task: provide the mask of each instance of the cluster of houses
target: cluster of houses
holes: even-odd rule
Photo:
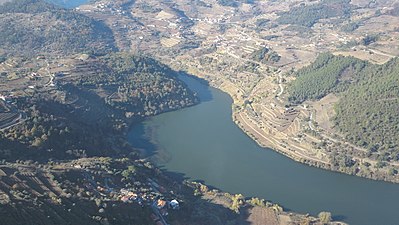
[[[143,207],[147,206],[151,208],[152,212],[151,218],[153,219],[156,224],[168,225],[165,217],[169,215],[169,210],[177,210],[180,208],[180,204],[178,200],[171,198],[169,200],[165,197],[168,191],[163,186],[159,184],[153,179],[147,178],[146,182],[134,181],[134,188],[120,188],[112,182],[112,177],[106,175],[101,176],[104,180],[104,186],[100,185],[96,180],[97,179],[85,170],[82,174],[86,181],[83,183],[88,190],[91,190],[106,198],[110,196],[110,194],[117,195],[119,200],[124,203],[136,203]],[[70,166],[81,170],[84,166],[77,164],[73,164]]]
[[[180,206],[178,201],[174,199],[170,201],[168,201],[160,198],[155,200],[154,199],[153,206],[157,208],[159,212],[162,216],[167,216],[168,214],[168,209],[178,210]]]
[[[112,4],[100,2],[98,4],[97,2],[94,6],[88,5],[84,5],[80,7],[77,7],[76,10],[79,10],[85,12],[99,11],[100,12],[110,12],[115,15],[115,14],[120,15],[125,15],[128,13],[125,11],[120,7],[113,6],[113,4]]]
[[[144,194],[144,196],[140,196],[137,194],[133,192],[126,189],[121,189],[120,192],[120,196],[119,196],[121,201],[125,203],[136,202],[140,205],[143,206],[143,202],[147,200],[147,198]]]
[[[152,207],[153,213],[151,216],[151,217],[157,225],[168,225],[167,221],[166,221],[165,217],[169,215],[168,210],[170,209],[174,210],[178,210],[180,206],[178,201],[174,199],[170,201],[167,201],[163,199],[159,198],[154,200],[151,207]]]
[[[155,196],[150,196],[144,193],[136,193],[131,190],[126,189],[122,188],[120,191],[120,195],[119,197],[122,202],[126,203],[137,202],[140,206],[144,206],[144,204],[150,205],[152,209],[153,213],[151,217],[156,224],[165,225],[169,225],[166,221],[165,217],[169,215],[169,210],[179,210],[180,206],[179,202],[175,199],[169,201],[162,197],[161,193],[165,193],[166,191],[162,186],[158,184],[154,181],[148,177],[148,185],[150,185],[152,189],[157,195]]]

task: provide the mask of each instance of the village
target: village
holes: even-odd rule
[[[85,158],[69,161],[51,161],[47,164],[18,160],[13,163],[0,161],[0,205],[14,204],[19,205],[41,205],[46,202],[47,218],[62,216],[64,213],[75,216],[84,213],[97,221],[106,222],[119,214],[125,217],[131,218],[144,224],[166,225],[171,224],[187,224],[190,220],[196,224],[206,219],[202,214],[217,216],[217,220],[225,219],[235,221],[246,221],[238,212],[244,214],[249,213],[248,221],[266,221],[276,225],[278,220],[296,223],[307,221],[311,224],[318,224],[319,219],[308,215],[303,215],[290,212],[285,212],[281,206],[256,198],[246,198],[240,194],[230,194],[209,187],[198,182],[187,181],[183,183],[177,182],[164,174],[145,159],[133,160],[126,158],[115,159],[104,157],[96,157],[92,158]],[[61,206],[65,209],[60,211],[54,210]],[[138,218],[139,215],[146,218]],[[338,222],[333,224],[345,224]]]
[[[35,198],[49,196],[53,204],[58,205],[67,203],[66,199],[79,202],[78,198],[89,199],[97,205],[97,214],[101,215],[111,207],[111,205],[120,204],[130,207],[144,210],[149,209],[151,212],[148,219],[152,221],[156,224],[168,225],[168,215],[174,211],[180,210],[180,201],[178,196],[157,182],[158,175],[150,176],[141,181],[142,173],[153,173],[146,166],[153,167],[144,161],[132,161],[138,171],[122,175],[121,177],[122,170],[113,175],[108,172],[116,169],[110,167],[110,160],[105,158],[94,158],[87,159],[76,160],[71,163],[54,163],[38,167],[34,167],[22,161],[14,163],[8,163],[0,162],[0,204],[4,205],[12,201],[25,201],[26,203]],[[59,182],[59,176],[67,178]],[[123,165],[128,161],[123,158]],[[74,203],[68,207],[74,207]],[[119,181],[122,176],[123,182]],[[132,169],[133,165],[127,167]]]
[[[111,196],[118,196],[118,198],[121,202],[129,204],[137,204],[143,207],[150,207],[153,212],[151,215],[151,219],[158,225],[168,225],[167,220],[168,215],[170,210],[179,210],[180,205],[178,200],[174,199],[167,199],[162,195],[167,193],[166,189],[155,181],[150,178],[147,178],[147,182],[143,183],[139,181],[134,181],[134,187],[128,188],[121,188],[113,184],[112,177],[105,176],[104,181],[104,185],[98,185],[99,182],[95,181],[85,170],[83,174],[85,178],[85,182],[84,186],[86,187],[88,191],[93,191],[103,198],[108,198]],[[133,176],[127,178],[134,180]],[[100,208],[99,213],[105,209]],[[79,168],[79,166],[75,164],[75,168]]]

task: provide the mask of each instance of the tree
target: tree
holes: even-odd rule
[[[321,223],[324,224],[326,224],[330,222],[332,218],[331,215],[331,213],[329,212],[320,212],[318,215],[319,218]]]
[[[135,166],[131,165],[132,166],[128,166],[128,168],[126,170],[122,171],[122,176],[126,178],[126,179],[130,178],[130,176],[134,174],[136,171],[136,170]]]
[[[40,138],[34,138],[36,139],[32,142],[32,146],[36,147],[40,147],[43,143],[42,139]]]

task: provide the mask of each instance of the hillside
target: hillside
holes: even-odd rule
[[[139,116],[144,112],[144,116],[149,116],[191,105],[196,102],[191,91],[187,89],[185,84],[176,78],[177,73],[165,65],[151,58],[136,56],[128,54],[119,53],[117,54],[110,54],[100,58],[99,63],[99,67],[103,68],[104,72],[87,76],[80,77],[78,81],[80,85],[90,87],[93,85],[109,92],[115,93],[105,98],[107,103],[113,107],[129,112],[133,116]]]
[[[368,149],[372,157],[376,157],[380,161],[399,161],[399,139],[398,141],[399,132],[398,128],[399,120],[397,114],[399,111],[399,90],[398,86],[399,80],[399,61],[397,58],[381,66],[371,66],[363,72],[367,79],[361,80],[358,85],[352,86],[343,95],[336,107],[337,114],[334,121],[339,132],[345,135],[346,139],[357,145]]]
[[[349,18],[351,11],[352,7],[349,0],[323,0],[323,1],[312,3],[301,3],[299,6],[293,7],[287,12],[281,14],[277,21],[283,24],[292,24],[299,25],[307,27],[311,27],[321,19],[326,19],[333,18],[342,19]]]
[[[105,53],[116,49],[114,42],[112,31],[105,25],[102,22],[94,20],[77,12],[66,9],[62,9],[40,0],[16,0],[14,1],[5,3],[0,10],[0,48],[7,53],[16,54],[33,55],[49,53],[61,54],[69,54],[83,52],[88,52]]]
[[[253,1],[237,0],[219,1],[211,0],[191,1],[185,0],[159,1],[153,0],[132,2],[127,5],[125,0],[102,0],[78,7],[79,12],[105,22],[113,31],[119,49],[153,55],[159,60],[177,70],[181,70],[204,79],[211,85],[229,93],[233,100],[233,119],[242,129],[262,146],[270,147],[297,161],[322,168],[370,178],[399,182],[399,176],[392,175],[392,171],[399,170],[398,164],[390,163],[387,167],[380,168],[376,157],[370,157],[367,148],[355,145],[334,127],[335,105],[348,88],[358,84],[369,64],[384,64],[399,54],[397,4],[395,0],[375,1],[320,0],[310,1]],[[312,64],[316,59],[320,65]],[[338,58],[331,55],[343,55]],[[325,55],[318,59],[317,55]],[[305,76],[308,71],[311,76]]]
[[[343,91],[352,83],[356,82],[359,77],[359,72],[364,69],[367,63],[352,57],[335,56],[328,53],[319,55],[315,62],[308,66],[301,69],[294,73],[296,77],[295,81],[289,84],[288,91],[290,94],[289,101],[296,103],[301,103],[307,100],[318,100],[330,93]]]
[[[182,224],[199,225],[210,224],[214,225],[255,223],[261,221],[270,224],[278,224],[277,220],[284,219],[296,224],[302,223],[313,224],[320,224],[320,219],[309,216],[285,212],[279,205],[256,198],[246,198],[240,194],[231,194],[210,188],[200,183],[179,181],[168,176],[146,160],[123,158],[96,157],[76,160],[42,164],[19,160],[14,163],[0,163],[0,215],[2,219],[1,224],[14,225],[82,224],[93,225],[107,224],[120,225],[142,225],[159,224],[161,220],[167,218],[169,224]],[[178,208],[170,207],[173,200],[178,202]]]
[[[398,121],[396,115],[398,111],[398,100],[399,94],[397,86],[399,79],[399,62],[397,58],[390,61],[383,65],[374,65],[351,57],[335,56],[328,54],[321,54],[314,63],[294,73],[297,78],[288,85],[289,99],[292,103],[302,103],[307,100],[317,101],[330,94],[334,93],[338,95],[340,99],[335,106],[336,116],[331,119],[337,132],[343,135],[345,139],[352,143],[369,151],[368,157],[377,160],[384,162],[391,161],[397,161],[399,152],[398,148],[399,144],[397,140],[398,134]],[[380,163],[379,166],[383,167],[385,163]]]
[[[33,59],[22,62],[17,68],[7,68],[7,73],[14,74],[19,74],[19,78],[0,77],[2,83],[7,86],[1,92],[6,95],[15,95],[9,100],[15,104],[11,111],[3,110],[0,124],[18,123],[22,118],[10,121],[20,113],[25,118],[23,123],[11,127],[4,132],[0,132],[1,143],[0,152],[1,158],[10,160],[25,159],[45,160],[49,158],[60,159],[66,159],[90,156],[108,156],[116,154],[129,154],[132,150],[126,143],[124,133],[133,121],[195,104],[199,101],[181,80],[177,80],[177,72],[151,58],[121,53],[113,53],[98,58],[88,55],[57,59]],[[11,61],[5,61],[4,66]],[[82,60],[86,56],[87,60]]]
[[[397,60],[378,66],[399,55],[399,6],[395,0],[374,1],[362,0],[259,1],[251,0],[95,0],[73,10],[61,8],[39,0],[0,0],[0,131],[0,218],[7,217],[6,224],[28,224],[33,221],[44,224],[65,224],[81,220],[86,224],[154,224],[160,221],[151,217],[151,205],[156,195],[147,177],[166,188],[167,195],[183,201],[182,211],[172,213],[168,220],[172,224],[282,224],[320,224],[320,220],[291,212],[283,213],[279,207],[258,199],[245,199],[241,196],[211,190],[200,184],[185,184],[166,176],[158,169],[138,159],[139,153],[127,143],[125,132],[133,122],[165,112],[196,104],[199,100],[177,77],[177,71],[183,71],[198,77],[229,94],[233,100],[232,117],[239,127],[262,146],[271,148],[299,162],[326,169],[374,179],[399,183],[397,156],[397,98]],[[113,188],[118,196],[123,186],[136,193],[148,194],[152,199],[142,208],[138,201],[124,202],[109,189]],[[69,6],[69,0],[50,0],[61,6]],[[108,188],[108,177],[116,185]],[[345,220],[347,215],[333,215]]]

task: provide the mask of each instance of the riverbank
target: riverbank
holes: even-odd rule
[[[194,189],[194,196],[201,196],[202,199],[214,204],[219,205],[234,211],[244,217],[248,224],[261,225],[272,225],[295,224],[314,224],[343,225],[347,225],[346,223],[335,221],[331,221],[331,214],[327,212],[321,212],[318,218],[307,214],[302,214],[285,211],[282,207],[277,204],[272,203],[265,200],[254,197],[250,198],[246,197],[241,194],[233,194],[214,189],[198,182],[194,182],[186,181],[185,184]]]
[[[229,95],[215,88],[202,84],[195,79],[185,78],[190,83],[189,87],[197,92],[200,99],[203,100],[201,104],[180,110],[159,115],[135,126],[131,132],[156,147],[153,156],[158,157],[162,160],[157,166],[191,180],[196,180],[229,193],[241,193],[246,196],[256,196],[287,207],[287,211],[297,212],[301,214],[309,213],[314,216],[323,211],[331,212],[334,219],[346,222],[355,225],[394,224],[398,219],[395,209],[398,199],[392,196],[399,196],[399,187],[393,184],[368,180],[307,166],[296,162],[270,149],[261,147],[242,131],[232,120],[232,108],[233,100]],[[202,99],[207,96],[207,100]]]
[[[308,120],[312,115],[312,109],[299,107],[296,107],[297,115],[291,122],[291,124],[282,130],[274,126],[276,118],[272,118],[265,114],[273,114],[277,117],[275,114],[281,113],[284,117],[285,110],[283,100],[279,98],[284,89],[282,82],[281,71],[261,81],[263,87],[267,86],[280,92],[274,97],[270,97],[260,100],[256,100],[260,94],[254,92],[259,92],[259,87],[255,86],[250,94],[246,94],[236,85],[222,78],[216,78],[216,76],[208,73],[202,73],[195,69],[189,69],[190,74],[209,82],[209,85],[226,93],[233,99],[232,108],[232,119],[237,126],[247,135],[257,142],[258,145],[264,148],[270,148],[279,153],[293,160],[313,167],[360,177],[370,179],[395,183],[399,183],[399,177],[395,175],[390,175],[387,170],[376,168],[376,162],[366,158],[362,151],[363,157],[357,157],[355,160],[363,163],[368,162],[371,166],[361,166],[357,169],[333,165],[331,161],[332,154],[324,147],[320,148],[320,144],[324,142],[336,144],[347,151],[360,151],[356,147],[346,142],[337,140],[331,137],[331,134],[326,134],[320,131],[312,130],[312,119]],[[272,105],[268,111],[264,109],[268,105]],[[298,138],[298,136],[304,136],[304,138]],[[277,79],[279,82],[272,82]],[[276,76],[274,80],[273,76]]]

